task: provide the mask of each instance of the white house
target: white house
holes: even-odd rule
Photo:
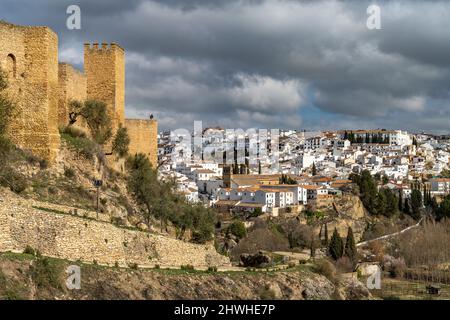
[[[441,195],[448,194],[450,193],[450,178],[436,178],[434,179],[430,179],[431,189],[431,191],[432,193]]]
[[[196,182],[201,181],[206,181],[211,180],[214,176],[215,178],[216,174],[214,171],[207,169],[197,169],[193,171],[194,179]]]
[[[266,190],[260,189],[262,190],[258,190],[255,194],[255,201],[258,203],[267,205],[267,207],[269,210],[274,207],[275,207],[275,192],[274,192],[271,190]]]

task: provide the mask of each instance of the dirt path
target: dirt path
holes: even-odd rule
[[[417,224],[413,225],[402,230],[391,234],[386,235],[370,240],[358,243],[356,246],[357,247],[363,246],[375,241],[384,240],[400,235],[412,229],[419,227],[422,221],[423,221],[423,217]]]

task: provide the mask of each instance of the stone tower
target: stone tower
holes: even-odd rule
[[[51,162],[55,160],[58,153],[60,142],[58,127],[58,37],[52,30],[46,27],[26,27],[0,22],[0,66],[6,71],[9,83],[8,94],[15,104],[14,118],[9,129],[9,136],[19,147],[30,150],[35,154]]]
[[[124,49],[115,43],[108,44],[103,42],[100,46],[97,42],[92,44],[86,43],[84,46],[84,70],[87,80],[87,99],[99,100],[104,102],[108,105],[108,109],[113,120],[113,133],[120,125],[124,126],[125,114],[124,116],[125,93],[125,58]]]

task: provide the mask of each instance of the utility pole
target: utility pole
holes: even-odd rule
[[[102,180],[99,180],[95,179],[93,183],[97,190],[96,208],[97,220],[99,220],[99,192],[100,188],[102,185]]]

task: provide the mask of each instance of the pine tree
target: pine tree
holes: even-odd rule
[[[338,232],[336,228],[335,229],[331,238],[329,246],[329,253],[331,257],[335,260],[337,260],[343,256],[343,254],[344,246],[343,241]]]
[[[345,256],[349,258],[353,265],[355,265],[357,261],[357,251],[354,237],[353,232],[351,227],[349,227],[348,230],[345,246],[344,253]]]

